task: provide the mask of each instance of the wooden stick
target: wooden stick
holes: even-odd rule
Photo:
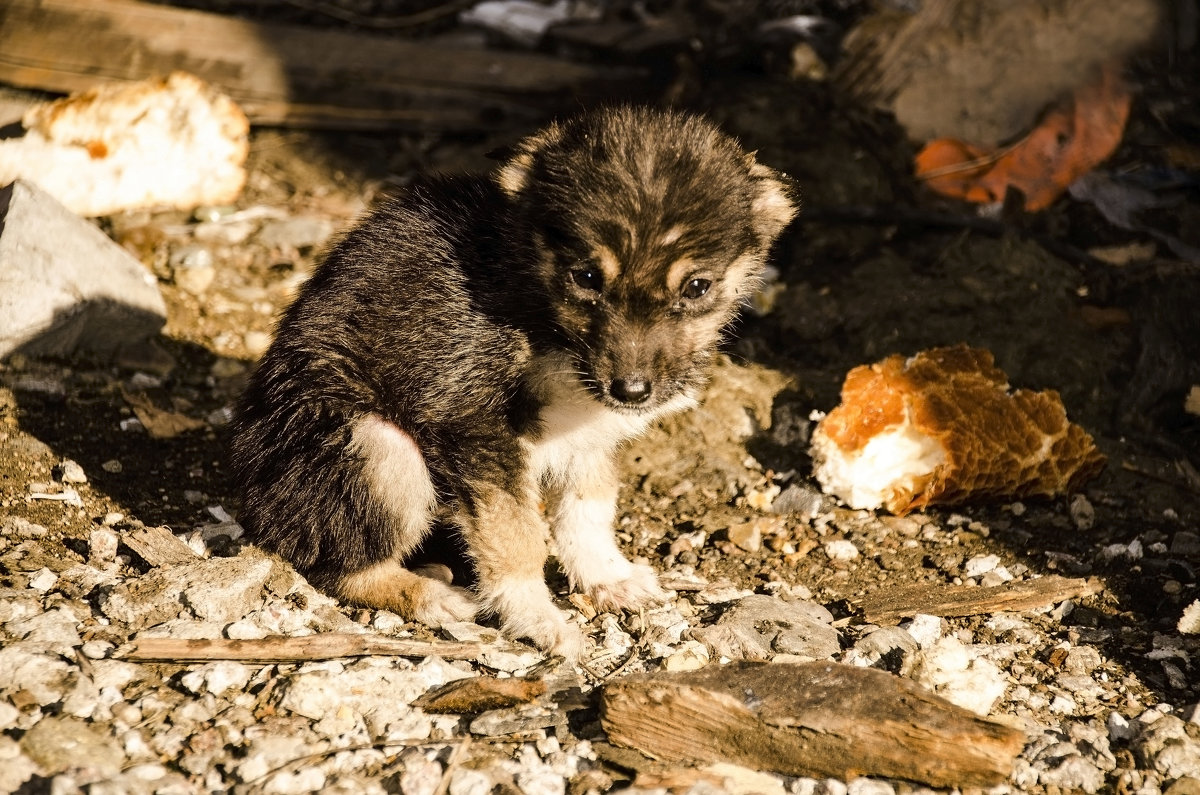
[[[916,683],[878,670],[830,663],[779,664],[742,662],[690,672],[633,676],[605,686],[602,698],[601,722],[613,743],[630,746],[660,760],[728,761],[746,767],[792,775],[849,779],[863,775],[903,778],[939,787],[974,787],[996,785],[1010,776],[1013,761],[1025,743],[1020,730],[984,719],[921,688]]]
[[[577,94],[635,76],[635,70],[595,67],[538,54],[451,48],[365,33],[250,21],[234,17],[129,0],[4,0],[0,14],[0,80],[21,87],[71,94],[107,82],[140,80],[186,70],[221,88],[240,104],[253,124],[359,128],[402,127],[476,129],[493,127],[498,116],[538,121],[552,110],[575,106]]]
[[[136,662],[164,662],[189,663],[223,660],[235,660],[259,663],[286,663],[376,655],[420,658],[435,655],[450,659],[476,660],[484,648],[480,643],[425,641],[384,637],[370,634],[325,633],[298,637],[276,636],[260,639],[202,639],[146,638],[135,639],[121,658]]]
[[[1009,611],[1018,611],[1047,606],[1069,599],[1093,595],[1103,590],[1103,583],[1096,579],[1075,579],[1052,575],[1036,579],[986,587],[964,585],[960,586],[917,586],[879,591],[849,601],[861,611],[867,622],[879,624],[893,624],[901,619],[919,614],[942,616],[964,616]]]

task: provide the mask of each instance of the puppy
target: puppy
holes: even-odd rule
[[[317,586],[348,602],[395,612],[430,625],[473,618],[480,609],[498,616],[506,633],[572,659],[581,651],[582,635],[555,606],[544,579],[550,530],[559,562],[573,587],[589,594],[600,609],[634,608],[664,598],[651,567],[630,563],[618,549],[612,529],[618,488],[613,449],[658,418],[693,405],[721,331],[756,284],[769,248],[796,211],[789,179],[756,161],[707,121],[675,113],[628,107],[595,112],[548,128],[520,142],[492,177],[429,177],[373,211],[333,248],[280,321],[275,339],[251,379],[236,416],[231,458],[244,495],[240,519],[253,542],[287,559]],[[404,565],[434,526],[457,525],[478,579],[474,593],[418,574]]]

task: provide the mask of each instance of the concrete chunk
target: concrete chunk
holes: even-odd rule
[[[67,356],[78,352],[111,359],[124,348],[154,337],[165,323],[166,309],[155,279],[134,257],[107,237],[97,226],[75,215],[31,182],[17,180],[0,190],[0,360],[14,354]]]

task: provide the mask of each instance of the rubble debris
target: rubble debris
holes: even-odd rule
[[[106,215],[125,210],[162,207],[186,209],[207,204],[224,204],[236,200],[246,180],[244,164],[249,150],[247,117],[233,101],[190,73],[175,72],[165,77],[135,83],[97,86],[63,99],[32,106],[23,116],[24,135],[0,140],[0,184],[17,179],[31,180],[73,212],[85,216]]]
[[[989,786],[1006,780],[1025,741],[1022,731],[981,718],[934,695],[910,681],[873,669],[827,663],[782,664],[741,662],[695,672],[631,676],[606,685],[602,698],[602,725],[612,741],[666,761],[719,760],[789,775],[850,778],[866,775],[893,776],[941,787]]]
[[[838,632],[831,626],[833,617],[823,606],[806,602],[788,602],[768,595],[750,595],[737,601],[723,613],[715,625],[691,630],[693,638],[705,644],[712,658],[723,657],[734,660],[768,660],[778,654],[788,654],[814,660],[827,659],[839,651]]]
[[[14,354],[64,356],[81,353],[107,359],[119,356],[123,349],[135,347],[157,334],[166,320],[166,307],[153,276],[136,260],[91,223],[75,215],[38,186],[20,178],[0,191],[0,359]]]
[[[1077,488],[1101,469],[1105,460],[1083,428],[1070,422],[1057,391],[1010,390],[1005,373],[995,366],[991,352],[960,345],[924,351],[910,358],[895,354],[875,364],[856,367],[846,376],[841,403],[819,423],[812,436],[813,473],[824,489],[858,510],[884,507],[892,513],[902,514],[931,504],[1057,495]]]

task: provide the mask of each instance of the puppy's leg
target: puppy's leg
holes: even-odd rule
[[[648,565],[631,563],[617,547],[613,529],[619,485],[614,465],[608,455],[596,455],[587,458],[574,466],[563,483],[549,491],[549,508],[559,561],[573,586],[587,593],[599,610],[635,609],[648,603],[664,601],[667,597],[659,586],[656,574]]]
[[[406,618],[434,626],[473,618],[477,608],[469,593],[444,582],[419,575],[405,568],[402,561],[418,547],[430,528],[436,495],[424,458],[415,441],[399,427],[376,414],[367,414],[354,421],[349,451],[361,461],[361,482],[367,494],[350,497],[365,500],[370,514],[374,514],[391,527],[394,540],[391,557],[339,577],[333,587],[343,599],[362,605],[393,610]]]
[[[462,521],[468,546],[477,569],[479,595],[488,609],[499,616],[504,631],[512,637],[527,637],[541,648],[573,660],[579,656],[583,647],[582,633],[568,622],[562,611],[555,606],[545,580],[544,568],[548,556],[546,524],[536,507],[536,491],[531,483],[524,486],[519,497],[493,485],[475,486],[469,513]]]

